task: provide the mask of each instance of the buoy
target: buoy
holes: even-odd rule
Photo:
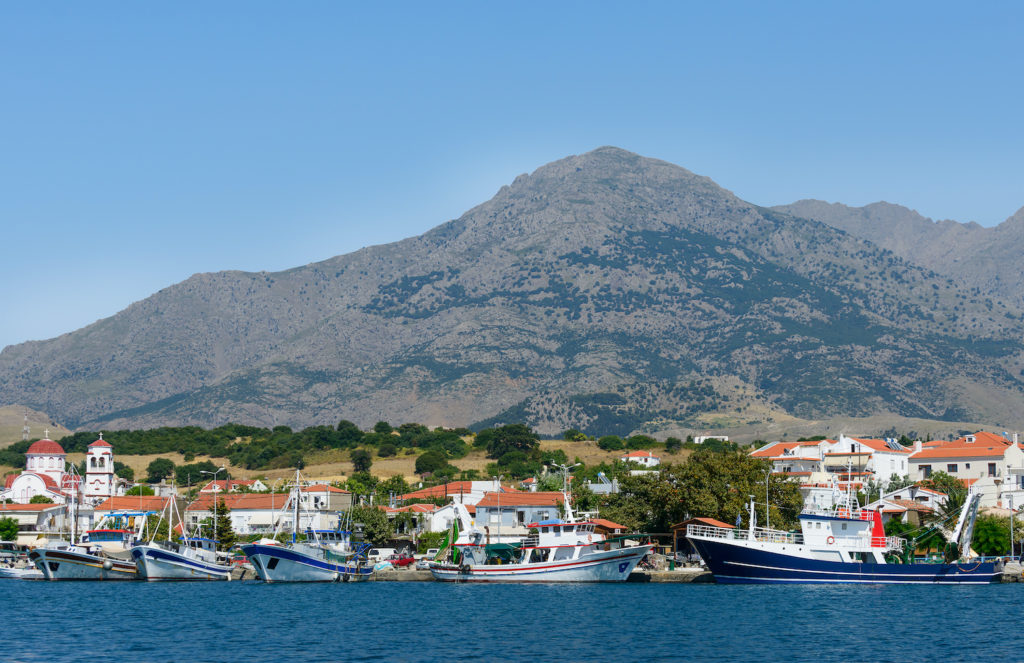
[[[112,561],[108,560],[104,560],[102,567],[105,570],[111,570],[113,567]]]

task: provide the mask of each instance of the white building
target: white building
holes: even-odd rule
[[[86,458],[86,475],[84,481],[83,495],[86,502],[94,505],[118,494],[118,484],[114,472],[112,445],[103,439],[101,433],[98,439],[88,446]],[[122,485],[120,495],[124,492]]]
[[[648,468],[654,467],[660,465],[660,458],[647,450],[636,450],[619,457],[622,462],[631,462],[636,463]]]
[[[1024,450],[1016,440],[1012,441],[994,433],[979,432],[950,441],[933,441],[925,443],[915,443],[915,450],[910,459],[910,477],[915,480],[928,479],[933,472],[941,471],[960,479],[967,485],[981,492],[981,507],[1008,507],[1011,496],[1016,509],[1024,504]]]
[[[66,503],[69,495],[74,492],[78,479],[65,471],[66,453],[57,442],[47,439],[42,439],[33,443],[26,451],[26,469],[19,475],[9,475],[0,494],[0,502],[10,499],[17,504],[28,504],[34,496],[44,496],[59,504]]]

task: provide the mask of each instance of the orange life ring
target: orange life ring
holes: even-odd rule
[[[826,539],[826,543],[829,545],[833,545],[835,542],[835,538],[834,536],[830,536]]]

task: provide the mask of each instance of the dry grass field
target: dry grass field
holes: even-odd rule
[[[25,415],[28,414],[28,422],[30,429],[30,438],[43,436],[44,430],[48,430],[51,439],[59,439],[71,432],[43,413],[19,406],[2,406],[0,410],[0,448],[4,448],[14,443],[21,441]]]

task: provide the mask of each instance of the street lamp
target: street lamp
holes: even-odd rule
[[[201,474],[213,475],[214,487],[214,512],[213,535],[213,539],[216,544],[217,540],[217,503],[218,497],[217,492],[216,477],[218,473],[225,470],[223,466],[212,472],[201,470]]]

